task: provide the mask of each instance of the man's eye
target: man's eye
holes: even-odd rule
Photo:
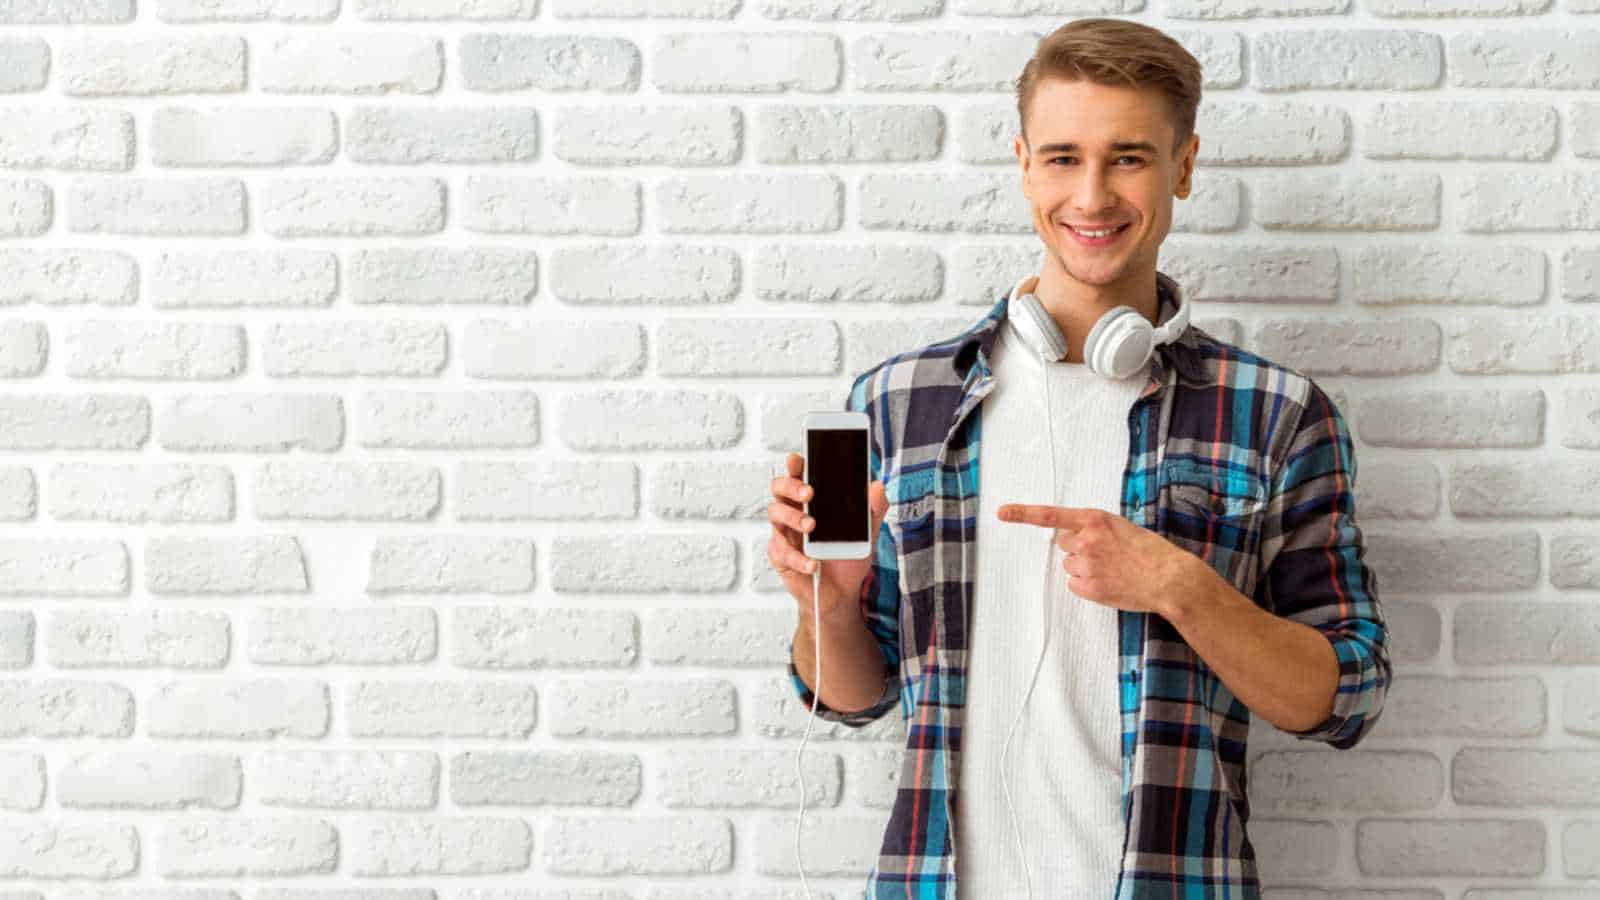
[[[1142,163],[1142,158],[1135,156],[1123,156],[1118,158],[1118,161],[1125,160],[1132,160],[1137,163]],[[1057,157],[1050,160],[1051,163],[1075,159],[1074,157]]]

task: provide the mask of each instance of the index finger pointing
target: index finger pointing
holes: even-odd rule
[[[1046,505],[1024,504],[1002,504],[997,511],[998,517],[1003,521],[1050,527],[1058,527],[1064,524],[1064,518],[1057,507]]]

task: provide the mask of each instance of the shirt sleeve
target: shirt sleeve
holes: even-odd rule
[[[1306,730],[1282,729],[1287,733],[1343,749],[1356,745],[1378,722],[1392,677],[1387,631],[1377,593],[1376,573],[1366,564],[1362,532],[1355,520],[1354,487],[1357,470],[1353,444],[1341,414],[1326,393],[1313,383],[1299,422],[1274,480],[1272,502],[1263,534],[1263,559],[1268,560],[1265,581],[1276,614],[1316,629],[1333,646],[1339,665],[1339,679],[1332,712],[1324,721]]]
[[[877,720],[898,704],[901,690],[898,616],[900,599],[896,544],[886,520],[881,524],[875,541],[873,562],[863,583],[859,601],[864,622],[876,640],[885,663],[886,677],[880,696],[870,708],[853,712],[840,712],[815,699],[793,662],[793,640],[789,645],[788,670],[793,687],[808,713],[815,701],[817,717],[856,728],[863,727]],[[865,411],[869,417],[869,462],[873,480],[882,480],[880,422],[876,404],[868,402],[869,372],[856,379],[846,400],[846,410]]]

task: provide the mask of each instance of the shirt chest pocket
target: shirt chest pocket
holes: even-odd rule
[[[1216,462],[1185,459],[1167,459],[1163,465],[1163,481],[1167,484],[1170,510],[1189,517],[1242,526],[1253,523],[1265,509],[1267,502],[1267,487],[1263,479],[1252,473]]]

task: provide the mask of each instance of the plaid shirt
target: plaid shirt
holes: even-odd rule
[[[1354,510],[1355,457],[1343,418],[1326,394],[1306,375],[1225,344],[1193,326],[1152,355],[1148,382],[1129,414],[1130,450],[1122,488],[1122,515],[1201,557],[1260,607],[1321,632],[1336,652],[1341,672],[1332,715],[1297,736],[1343,749],[1356,745],[1378,720],[1391,678],[1386,629]],[[987,361],[1009,299],[1003,296],[979,322],[954,338],[891,357],[854,380],[845,408],[867,412],[872,475],[884,482],[890,506],[861,596],[862,615],[888,664],[881,698],[867,710],[845,714],[818,703],[818,717],[857,728],[875,722],[897,704],[906,722],[906,745],[899,785],[866,897],[950,900],[956,897],[954,832],[975,557],[981,401],[995,385]],[[1245,760],[1250,713],[1163,617],[1119,609],[1123,848],[1114,900],[1260,896],[1254,853],[1248,836]],[[1162,308],[1175,305],[1180,286],[1158,272]],[[814,699],[792,662],[789,677],[807,711]]]

